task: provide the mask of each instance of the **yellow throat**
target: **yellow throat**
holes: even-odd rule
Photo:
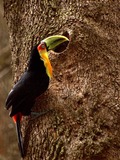
[[[49,59],[48,54],[46,50],[45,48],[45,50],[41,50],[40,54],[41,58],[41,60],[43,60],[45,68],[46,68],[46,72],[50,79],[51,79],[52,75],[52,67]]]

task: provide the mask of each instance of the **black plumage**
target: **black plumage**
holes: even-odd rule
[[[40,58],[40,56],[37,49],[37,45],[32,49],[28,65],[28,68],[21,77],[19,81],[15,84],[13,88],[9,94],[6,101],[6,107],[8,110],[11,106],[12,107],[10,115],[11,117],[15,115],[16,113],[21,112],[23,116],[24,115],[30,115],[31,111],[31,109],[33,106],[35,102],[35,99],[44,92],[45,92],[48,87],[49,83],[49,78],[47,74],[46,73],[46,69],[43,62]]]
[[[18,138],[18,143],[21,155],[21,157],[25,157],[23,141],[22,137],[21,128],[21,120],[22,116],[27,116],[31,114],[31,109],[34,105],[35,101],[36,98],[47,90],[49,83],[49,81],[52,76],[52,68],[51,64],[49,60],[48,53],[47,51],[50,50],[54,50],[61,44],[67,41],[70,41],[65,36],[55,35],[56,36],[52,36],[45,38],[47,39],[42,40],[40,44],[35,46],[32,50],[31,53],[29,61],[27,70],[24,72],[19,81],[15,84],[13,88],[8,95],[6,102],[6,109],[7,109],[11,108],[10,115],[13,119],[16,125],[16,129]]]

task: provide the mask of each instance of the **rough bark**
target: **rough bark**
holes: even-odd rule
[[[105,0],[106,1],[98,0],[95,1],[91,0],[84,1],[80,0],[67,0],[63,1],[59,0],[55,1],[56,0],[30,0],[23,1],[15,0],[4,0],[5,16],[7,20],[9,28],[12,59],[13,73],[16,81],[26,67],[29,54],[32,46],[47,36],[57,34],[65,34],[70,36],[70,42],[68,48],[63,53],[55,55],[51,55],[51,62],[54,69],[54,76],[47,92],[38,98],[35,105],[34,110],[39,112],[45,109],[50,109],[52,110],[45,115],[33,120],[29,118],[24,118],[22,128],[23,128],[24,144],[26,155],[25,160],[52,160],[57,160],[61,159],[70,160],[116,160],[120,159],[120,75],[120,37],[119,32],[120,18],[119,1]]]

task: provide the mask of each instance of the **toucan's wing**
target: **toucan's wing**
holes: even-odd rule
[[[34,101],[36,97],[45,92],[45,91],[48,87],[49,82],[49,78],[48,77],[40,76],[39,73],[27,72],[25,72],[19,81],[18,81],[10,92],[7,98],[6,103],[6,108],[9,109],[12,105],[13,109],[13,110],[19,107],[19,111],[21,107],[23,108],[24,106],[24,110],[25,110],[27,106],[25,108],[25,105],[29,104],[30,108],[32,107],[31,104],[33,105],[33,101]]]

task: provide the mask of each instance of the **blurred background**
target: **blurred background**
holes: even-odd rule
[[[19,152],[18,150],[16,134],[15,127],[12,120],[9,116],[9,112],[4,109],[5,104],[5,100],[9,91],[10,91],[12,85],[12,81],[11,62],[11,58],[9,44],[9,37],[8,30],[6,22],[4,18],[3,2],[4,1],[0,0],[0,160],[18,160],[20,156],[19,157]]]

